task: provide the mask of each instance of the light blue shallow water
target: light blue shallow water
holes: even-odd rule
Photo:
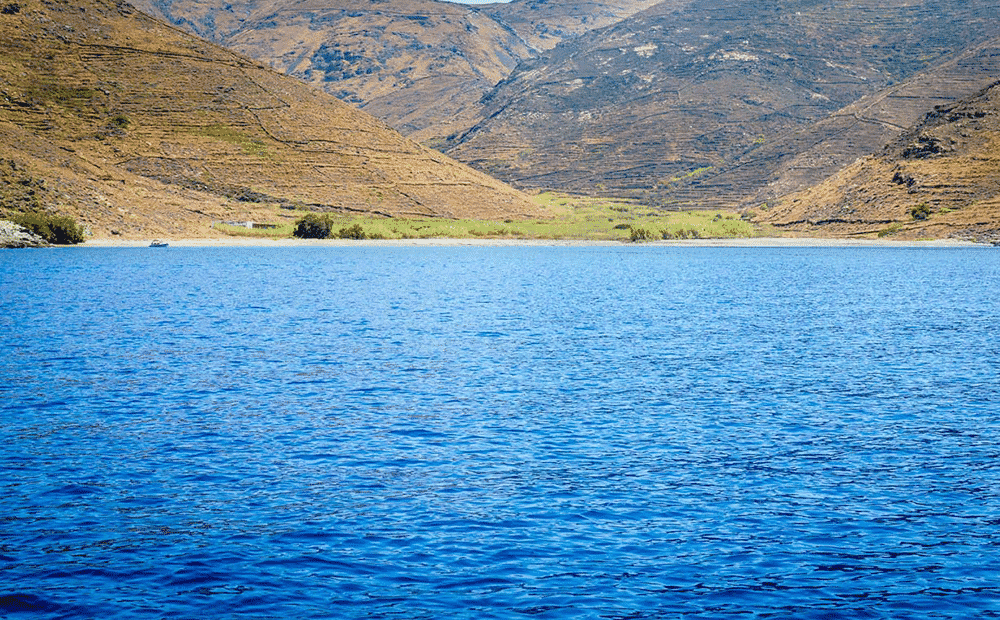
[[[0,262],[0,616],[134,618],[189,617],[522,618],[979,618],[1000,616],[1000,343],[1000,253],[993,249],[397,248],[97,249],[3,252]]]

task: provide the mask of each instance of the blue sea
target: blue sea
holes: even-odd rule
[[[16,618],[823,618],[987,618],[1000,616],[1000,255],[995,248],[705,248],[625,245],[612,247],[357,247],[8,250],[0,259],[0,616]]]

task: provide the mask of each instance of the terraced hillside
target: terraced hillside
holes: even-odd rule
[[[508,4],[473,6],[435,0],[346,0],[334,3],[324,0],[134,0],[138,8],[305,81],[372,114],[414,139],[435,144],[450,134],[467,129],[476,120],[477,101],[510,73],[517,63],[582,32],[614,22],[655,3],[655,0],[597,0],[583,4],[561,0],[516,0]]]
[[[46,207],[77,216],[97,235],[118,234],[125,236],[204,234],[212,220],[269,220],[292,217],[292,208],[385,215],[502,218],[533,214],[539,210],[526,197],[491,178],[400,136],[381,122],[297,81],[152,19],[123,2],[107,0],[20,0],[8,3],[0,16],[0,170],[0,210]]]
[[[721,188],[744,187],[745,194],[739,198],[743,206],[754,207],[774,202],[781,197],[820,182],[841,168],[876,151],[921,119],[927,110],[935,106],[954,104],[956,96],[976,92],[1000,76],[1000,37],[970,47],[950,59],[912,77],[859,100],[814,123],[756,147],[729,165],[676,189],[691,197]]]
[[[476,127],[451,139],[444,152],[518,186],[631,196],[653,203],[686,206],[740,206],[782,178],[795,185],[791,170],[799,153],[808,153],[811,142],[795,134],[859,101],[950,61],[957,63],[968,48],[981,46],[1000,31],[1000,3],[995,0],[856,0],[844,3],[812,0],[749,0],[737,4],[720,0],[669,0],[609,27],[588,33],[522,65],[487,97]],[[966,57],[970,63],[985,62],[985,67],[964,65],[950,88],[935,84],[925,92],[914,88],[902,95],[918,99],[896,107],[901,98],[882,98],[888,113],[877,122],[891,131],[906,125],[906,110],[928,109],[943,96],[958,97],[981,89],[996,63],[989,50]],[[884,133],[838,137],[862,150],[879,148]],[[817,164],[825,152],[805,154]],[[849,154],[830,159],[833,167]],[[769,145],[785,145],[769,153]]]
[[[773,208],[758,213],[759,220],[786,231],[829,236],[877,235],[894,238],[955,237],[984,241],[1000,241],[1000,81],[973,96],[954,104],[939,106],[877,154],[856,161],[818,185],[780,200]]]

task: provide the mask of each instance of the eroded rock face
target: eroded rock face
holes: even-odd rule
[[[0,220],[0,248],[12,249],[23,248],[34,248],[47,247],[50,245],[39,237],[29,232],[16,224],[8,221]]]

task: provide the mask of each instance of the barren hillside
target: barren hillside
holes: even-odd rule
[[[816,186],[782,199],[771,209],[758,213],[759,220],[785,231],[828,236],[879,235],[897,238],[954,237],[985,241],[1000,241],[1000,86],[1000,81],[974,96],[954,104],[939,106],[878,154],[858,160]]]
[[[889,86],[871,95],[866,96],[816,122],[759,145],[728,165],[678,188],[677,191],[695,195],[714,185],[746,188],[741,200],[742,206],[757,207],[817,183],[861,157],[873,154],[921,119],[934,106],[952,104],[959,98],[975,93],[993,82],[1000,74],[1000,38],[971,46],[907,80]]]
[[[582,32],[612,23],[655,3],[655,0],[603,0],[581,3],[558,0],[517,0],[508,4],[473,6],[435,0],[347,0],[335,3],[324,0],[210,0],[202,3],[189,0],[134,0],[138,8],[305,81],[386,121],[404,134],[425,143],[436,144],[449,135],[467,129],[475,121],[479,99],[510,74],[517,63]]]
[[[476,127],[452,139],[444,152],[519,186],[632,196],[653,203],[678,206],[739,206],[775,180],[780,164],[811,144],[807,141],[787,142],[790,136],[858,101],[956,58],[1000,33],[1000,3],[995,0],[861,0],[845,3],[799,0],[727,2],[720,0],[669,0],[607,28],[592,31],[522,65],[487,97]],[[957,97],[977,91],[996,64],[988,53],[968,58],[970,62],[986,61],[985,68],[972,68],[950,97]],[[923,98],[906,109],[925,109],[941,101],[942,92],[933,88],[926,94],[913,90],[908,95]],[[779,157],[753,157],[773,144],[785,144],[790,150]],[[876,150],[881,143],[877,138],[868,147]]]
[[[204,234],[213,220],[282,219],[292,207],[403,216],[515,217],[537,212],[533,203],[501,183],[400,136],[383,123],[297,81],[147,17],[126,3],[107,0],[23,0],[5,5],[0,22],[0,166],[3,191],[0,207],[6,210],[43,206],[76,215],[96,235],[118,234],[128,236]]]
[[[657,4],[662,0],[512,0],[511,2],[488,5],[479,5],[479,9],[495,17],[501,22],[507,24],[536,51],[549,50],[564,41],[570,40],[586,32],[614,24],[628,17]]]

